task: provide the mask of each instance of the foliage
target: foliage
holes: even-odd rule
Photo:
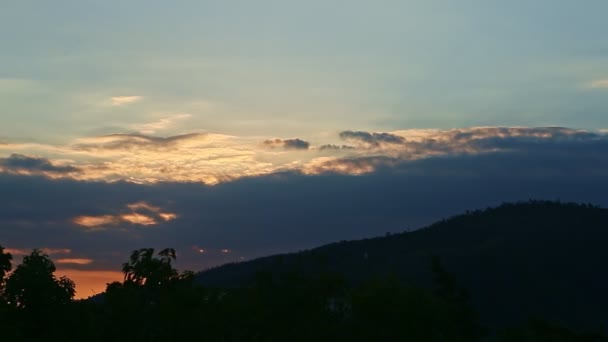
[[[75,295],[75,284],[65,276],[58,279],[53,275],[56,269],[54,264],[50,258],[39,250],[35,248],[30,255],[24,257],[23,261],[9,276],[7,280],[4,294],[8,302],[12,305],[18,308],[33,311],[40,310],[57,305],[69,303]]]
[[[13,256],[9,253],[4,253],[4,249],[1,245],[0,248],[0,300],[3,296],[3,292],[5,277],[8,272],[12,269],[11,261]]]
[[[13,335],[14,339],[21,338],[36,339],[49,334],[57,329],[63,329],[61,324],[66,317],[66,307],[71,305],[75,292],[75,283],[66,277],[56,278],[54,274],[56,269],[52,260],[38,249],[34,249],[31,254],[24,257],[22,263],[7,277],[2,295],[3,300],[6,304],[3,310],[8,318],[4,320],[5,330],[8,336]]]

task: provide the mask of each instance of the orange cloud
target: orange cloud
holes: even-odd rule
[[[121,219],[130,223],[135,224],[146,226],[150,225],[154,225],[159,224],[152,217],[145,215],[137,213],[132,213],[130,214],[124,214],[120,216]]]
[[[119,223],[117,217],[110,215],[104,215],[100,216],[80,216],[73,219],[73,222],[80,226],[89,227],[96,227],[108,225],[115,225]]]
[[[55,260],[55,263],[60,264],[68,264],[83,265],[87,265],[93,263],[94,259],[82,258],[62,258],[64,259],[59,259]]]
[[[173,220],[177,218],[177,215],[173,213],[159,213],[159,216],[165,221],[169,221]]]
[[[126,205],[126,207],[131,211],[115,215],[87,216],[86,215],[77,217],[72,219],[72,222],[78,225],[95,230],[103,229],[108,226],[116,226],[122,223],[127,223],[144,226],[157,225],[161,221],[168,222],[177,218],[178,214],[163,211],[161,207],[154,206],[144,201],[142,201]]]
[[[4,251],[5,252],[10,254],[14,256],[18,256],[29,255],[31,252],[31,250],[25,249],[19,249],[9,248],[5,248]]]
[[[41,248],[42,253],[49,255],[68,254],[69,254],[73,251],[71,249],[51,248]],[[14,248],[6,248],[4,251],[13,255],[14,256],[22,256],[29,255],[33,249],[29,249],[21,248],[22,249]]]
[[[72,250],[70,249],[66,249],[48,248],[42,248],[41,251],[46,254],[51,255],[64,254],[68,254],[72,253]]]

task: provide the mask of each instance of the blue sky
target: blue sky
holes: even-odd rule
[[[532,198],[587,202],[607,206],[608,128],[608,50],[605,0],[566,1],[416,0],[198,1],[4,0],[0,2],[0,201],[0,243],[18,257],[34,247],[43,248],[57,261],[60,269],[100,292],[134,248],[175,247],[180,255],[180,267],[198,270],[225,262],[246,260],[271,253],[293,251],[339,240],[376,236],[422,226],[461,211]]]
[[[192,119],[167,131],[167,135],[195,130],[237,135],[298,136],[311,138],[324,133],[348,129],[387,131],[410,128],[444,128],[505,125],[538,126],[555,125],[589,129],[608,126],[605,113],[608,106],[607,88],[589,86],[595,82],[608,79],[608,45],[605,41],[607,2],[601,1],[378,1],[177,1],[170,4],[162,1],[24,1],[4,1],[0,6],[0,39],[3,43],[0,59],[0,97],[2,108],[0,135],[6,139],[58,141],[89,135],[130,132],[135,124],[154,121],[176,113],[191,113]],[[141,96],[141,101],[119,108],[104,106],[110,96]]]

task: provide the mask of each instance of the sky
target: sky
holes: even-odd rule
[[[176,247],[179,268],[198,270],[275,253],[295,251],[335,241],[375,236],[416,228],[461,211],[532,198],[590,202],[606,206],[608,150],[608,26],[605,22],[606,0],[565,1],[421,0],[196,1],[112,0],[52,1],[4,0],[0,2],[0,156],[0,244],[18,256],[41,247],[56,261],[59,270],[75,279],[80,298],[102,291],[106,282],[122,277],[118,271],[132,249]]]

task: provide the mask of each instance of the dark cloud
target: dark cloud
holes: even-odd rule
[[[318,147],[318,148],[321,151],[332,150],[352,150],[357,149],[353,146],[345,145],[326,144]]]
[[[577,142],[582,143],[576,146],[583,146],[587,143],[608,140],[608,135],[599,133],[560,127],[539,127],[535,128],[517,127],[482,127],[476,128],[446,130],[423,134],[415,139],[405,139],[398,136],[393,136],[402,139],[400,143],[382,144],[381,141],[393,141],[395,138],[383,136],[387,133],[350,132],[347,137],[355,136],[369,146],[380,147],[388,155],[402,159],[416,159],[444,155],[483,153],[502,151],[519,148],[525,149],[531,146],[544,144],[551,145],[558,145],[564,143],[573,144]],[[380,136],[374,137],[374,134],[383,134]],[[345,131],[340,135],[344,138]]]
[[[83,150],[130,150],[143,148],[150,149],[165,149],[173,146],[182,141],[205,136],[205,133],[191,133],[189,134],[185,134],[167,137],[157,137],[140,134],[113,134],[95,138],[88,142],[76,145],[75,148]]]
[[[59,166],[52,163],[48,159],[44,158],[32,157],[19,154],[12,154],[6,158],[0,158],[0,170],[5,172],[12,173],[48,174],[66,174],[80,172],[79,168],[72,166]]]
[[[391,167],[401,162],[396,158],[384,156],[371,156],[369,157],[345,158],[341,158],[327,161],[320,164],[309,167],[306,171],[310,174],[323,174],[330,173],[350,175],[357,175],[369,173],[377,171],[383,168]]]
[[[513,138],[543,139],[572,140],[583,139],[583,140],[601,137],[598,133],[562,127],[481,127],[477,128],[462,130],[457,129],[448,131],[447,136],[456,141],[469,141],[479,139],[494,138],[498,139]]]
[[[302,140],[298,138],[290,139],[280,139],[270,139],[263,142],[264,145],[271,148],[279,148],[299,150],[306,150],[310,148],[310,143],[306,141]]]
[[[340,138],[345,140],[362,142],[374,146],[378,146],[382,144],[401,144],[405,142],[405,138],[400,136],[388,133],[373,133],[361,131],[344,131],[340,133]]]

